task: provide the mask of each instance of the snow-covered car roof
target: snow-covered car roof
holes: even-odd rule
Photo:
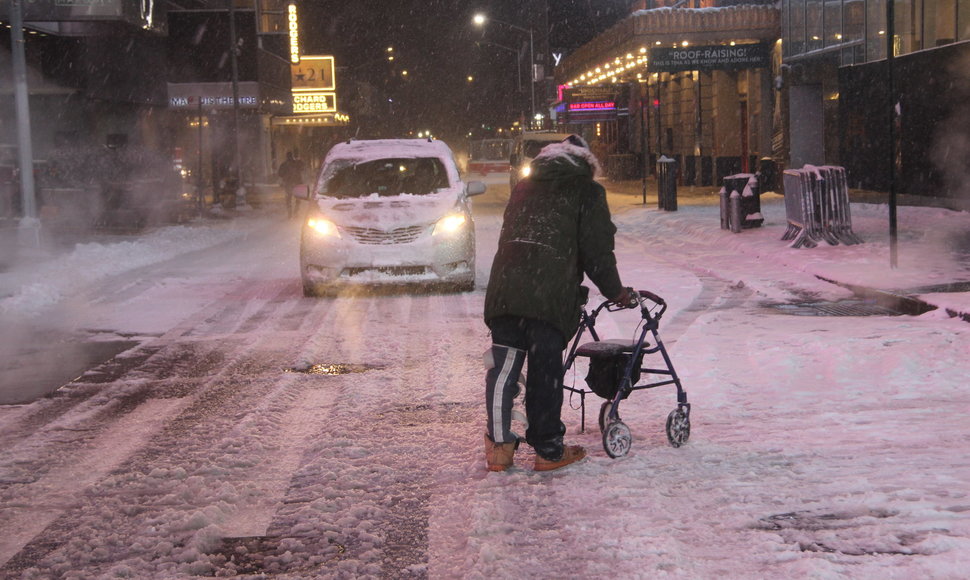
[[[449,163],[453,161],[453,153],[446,143],[442,141],[422,139],[376,139],[374,140],[352,140],[334,145],[328,153],[325,159],[325,163],[335,159],[351,159],[368,160],[386,158],[402,158],[435,157],[447,159]]]
[[[416,139],[390,139],[352,140],[339,143],[333,146],[325,157],[322,170],[320,185],[329,177],[328,166],[336,162],[358,162],[383,159],[406,158],[426,158],[431,157],[440,159],[446,169],[450,183],[457,184],[461,181],[452,150],[445,142],[437,140]]]

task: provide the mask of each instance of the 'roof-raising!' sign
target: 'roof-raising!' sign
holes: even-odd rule
[[[756,44],[696,46],[678,48],[667,48],[663,47],[651,48],[649,54],[649,69],[653,72],[674,72],[696,70],[725,70],[769,67],[770,63],[770,45],[765,43]]]

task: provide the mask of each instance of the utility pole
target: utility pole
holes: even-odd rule
[[[894,18],[894,1],[888,1],[886,5],[887,17],[887,54],[886,64],[888,71],[889,119],[889,146],[890,150],[889,161],[889,204],[890,268],[897,269],[898,261],[897,204],[896,185],[896,174],[897,168],[896,159],[898,154],[896,139],[897,104],[895,102],[895,92],[893,72],[894,50]]]
[[[241,175],[241,161],[239,141],[239,101],[238,78],[238,50],[235,17],[235,0],[227,0],[229,7],[230,56],[233,110],[232,134],[234,150],[232,177],[236,185],[236,192],[242,186]]]
[[[36,218],[37,214],[34,177],[29,105],[26,72],[25,45],[23,31],[22,0],[11,0],[10,10],[11,20],[11,46],[12,52],[18,144],[18,156],[23,218]]]

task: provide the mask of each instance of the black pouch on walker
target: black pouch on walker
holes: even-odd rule
[[[626,368],[632,355],[628,353],[605,354],[597,353],[597,356],[590,357],[588,373],[585,378],[588,387],[597,395],[605,399],[612,400],[615,396],[625,375]],[[641,351],[638,355],[631,372],[630,386],[635,385],[640,379],[643,354]],[[622,398],[626,399],[629,395],[628,391]]]

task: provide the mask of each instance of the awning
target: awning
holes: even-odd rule
[[[557,84],[570,86],[595,85],[644,81],[647,75],[658,71],[650,68],[649,55],[652,49],[663,47],[678,49],[701,45],[726,47],[774,42],[780,38],[780,8],[775,4],[747,4],[712,8],[693,9],[667,7],[635,11],[630,16],[563,59],[555,73]]]
[[[346,114],[337,112],[335,113],[324,113],[308,115],[289,115],[273,116],[271,125],[275,127],[316,127],[339,126],[347,126],[350,122],[350,117]]]

